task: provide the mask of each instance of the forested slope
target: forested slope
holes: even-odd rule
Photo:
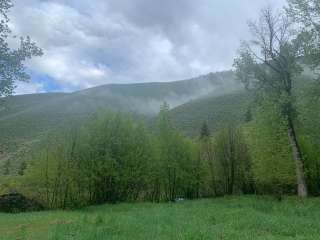
[[[0,163],[12,158],[14,162],[22,157],[26,156],[31,148],[52,130],[84,123],[91,117],[97,113],[109,110],[117,112],[125,112],[134,114],[140,118],[152,117],[158,113],[160,106],[163,102],[167,102],[172,108],[207,95],[216,96],[227,94],[235,91],[240,88],[240,84],[235,81],[232,71],[227,72],[213,73],[192,79],[172,82],[156,83],[118,84],[113,84],[101,86],[72,93],[53,93],[13,96],[6,99],[3,106],[0,110],[0,144],[1,148],[0,157]]]
[[[248,110],[248,106],[250,99],[247,93],[243,91],[236,91],[236,92],[221,96],[209,95],[193,101],[187,103],[177,107],[171,110],[170,115],[176,127],[183,132],[189,135],[194,137],[199,135],[201,126],[206,121],[212,133],[212,134],[222,128],[228,125],[236,125],[244,122],[246,113]]]

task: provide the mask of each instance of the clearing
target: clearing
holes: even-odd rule
[[[179,202],[180,203],[124,203],[113,205],[108,204],[100,206],[90,207],[81,210],[69,211],[52,211],[32,213],[12,214],[0,214],[0,240],[7,240],[39,240],[51,239],[58,240],[71,240],[128,239],[133,240],[137,239],[154,240],[170,239],[174,240],[179,239],[197,240],[204,239],[230,240],[265,239],[303,239],[307,240],[320,239],[320,199],[310,199],[302,200],[292,197],[286,198],[280,202],[270,197],[248,196],[244,197],[230,197]]]

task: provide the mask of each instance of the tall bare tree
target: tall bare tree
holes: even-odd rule
[[[276,12],[270,6],[261,10],[260,16],[258,20],[249,22],[249,27],[253,37],[252,41],[243,43],[238,56],[235,60],[234,65],[236,69],[237,78],[243,82],[248,89],[251,89],[260,96],[267,96],[272,98],[275,102],[281,106],[283,117],[286,121],[289,141],[291,145],[292,153],[296,165],[297,187],[298,196],[307,197],[307,188],[304,171],[302,155],[297,138],[295,127],[295,122],[296,114],[293,93],[292,95],[294,81],[293,80],[294,76],[301,74],[302,69],[299,65],[298,60],[301,54],[300,50],[299,41],[295,41],[296,35],[294,31],[289,17],[282,12]]]

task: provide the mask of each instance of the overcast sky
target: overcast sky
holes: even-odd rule
[[[26,93],[57,91],[72,91],[109,83],[124,83],[158,81],[170,81],[184,79],[212,72],[230,69],[241,39],[248,39],[249,35],[246,23],[248,19],[256,18],[260,8],[270,4],[277,8],[283,6],[286,0],[134,0],[14,0],[15,6],[11,11],[12,27],[15,34],[22,35],[30,35],[44,51],[45,55],[28,62],[28,68],[32,76],[32,82],[28,84],[20,84],[17,94]]]

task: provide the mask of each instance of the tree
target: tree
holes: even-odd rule
[[[262,99],[266,97],[273,99],[274,103],[279,105],[287,126],[287,133],[291,145],[292,155],[296,164],[297,190],[299,196],[303,197],[307,197],[307,188],[305,178],[302,155],[298,141],[295,127],[296,113],[294,97],[292,92],[294,83],[293,78],[301,73],[302,69],[299,65],[298,60],[300,56],[299,47],[299,42],[294,41],[295,37],[290,20],[286,15],[279,12],[277,13],[269,7],[262,10],[258,21],[250,22],[249,26],[254,39],[250,42],[244,42],[234,63],[237,78],[245,84],[246,88],[254,91]]]
[[[206,121],[205,121],[202,126],[200,130],[199,153],[199,165],[204,167],[203,168],[202,175],[206,177],[207,176],[208,176],[207,183],[208,186],[204,186],[210,188],[206,190],[205,189],[204,195],[206,196],[210,196],[217,195],[216,176],[216,168],[214,160],[214,153],[213,142],[212,140],[210,131]]]
[[[284,194],[290,194],[296,185],[295,168],[295,164],[292,158],[291,150],[289,146],[289,141],[288,137],[286,120],[281,112],[280,106],[271,99],[269,101],[266,99],[255,108],[253,120],[244,126],[246,141],[248,144],[250,153],[253,177],[254,177],[256,189],[258,193],[281,195]]]
[[[4,164],[3,169],[4,169],[3,172],[4,175],[9,175],[11,170],[11,163],[10,159],[7,159]]]
[[[158,138],[160,161],[160,176],[156,185],[163,187],[164,199],[168,201],[173,201],[178,197],[182,197],[193,198],[199,195],[201,179],[201,174],[199,173],[201,170],[197,146],[190,140],[185,137],[176,130],[171,122],[169,114],[169,105],[165,102],[161,107],[158,117]]]
[[[80,129],[64,130],[60,133],[52,134],[48,140],[47,148],[35,155],[24,174],[27,186],[34,192],[38,192],[38,197],[48,208],[67,208],[84,206],[90,204],[98,204],[107,202],[132,201],[139,199],[149,200],[152,193],[154,173],[160,170],[154,162],[158,160],[154,155],[154,149],[153,140],[145,127],[141,124],[119,114],[106,113],[100,116]]]
[[[12,94],[16,86],[16,81],[28,81],[30,77],[26,72],[24,62],[34,56],[40,56],[43,54],[41,49],[33,42],[31,40],[29,36],[25,37],[20,37],[20,47],[17,49],[11,49],[9,45],[8,41],[11,36],[11,31],[8,24],[10,20],[8,16],[9,11],[13,6],[11,0],[0,0],[0,65],[0,97],[8,96]]]
[[[308,63],[314,68],[320,67],[320,4],[319,0],[288,0],[288,6],[286,10],[289,16],[296,22],[300,25],[300,33],[297,40],[302,41],[301,50]]]
[[[250,107],[246,110],[245,115],[245,122],[249,122],[252,121],[252,112]]]
[[[238,190],[242,190],[243,192],[247,192],[247,185],[249,185],[245,175],[249,176],[250,172],[249,165],[249,156],[247,146],[244,141],[242,134],[239,129],[229,126],[218,133],[215,139],[214,152],[214,159],[216,168],[219,170],[220,175],[218,177],[222,188],[223,186],[222,192],[230,195],[234,193],[236,185],[238,186]]]
[[[22,175],[20,176],[24,175],[24,172],[27,167],[27,165],[26,161],[22,161],[19,167],[18,171],[18,175]]]
[[[211,134],[210,135],[210,130],[206,121],[204,121],[202,126],[201,128],[200,135],[200,139],[202,139],[209,138]]]

